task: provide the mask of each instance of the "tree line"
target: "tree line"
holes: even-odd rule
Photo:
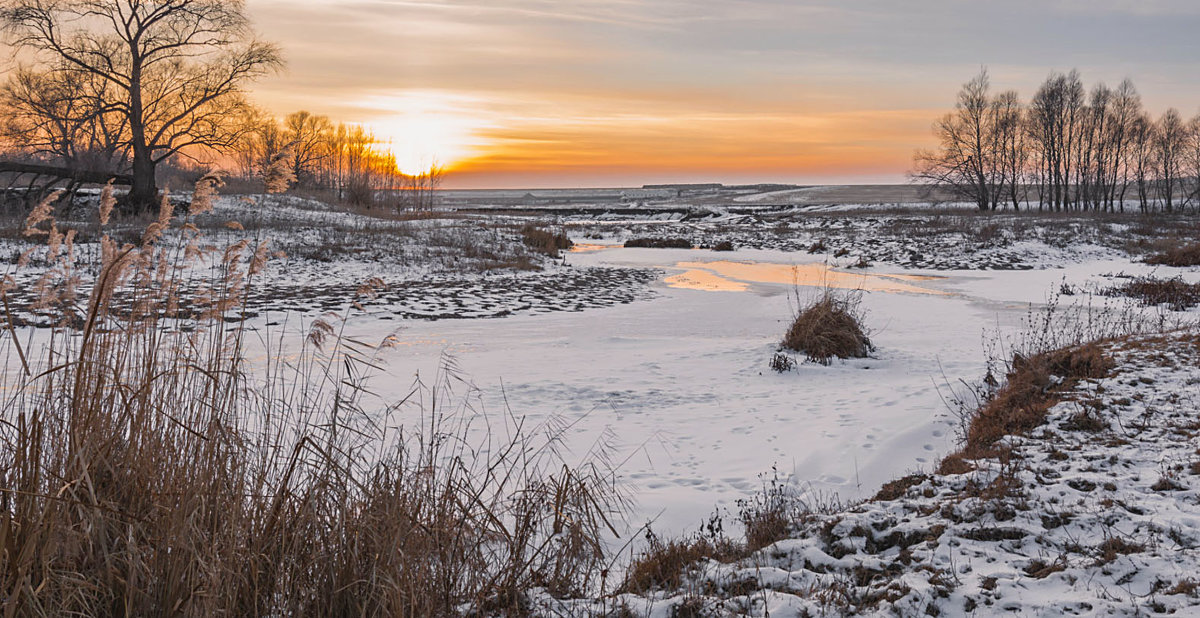
[[[938,149],[917,151],[913,179],[946,189],[984,211],[1030,208],[1039,210],[1113,212],[1131,209],[1168,212],[1200,206],[1200,115],[1187,121],[1173,108],[1155,118],[1145,109],[1137,89],[1128,78],[1114,89],[1100,83],[1087,90],[1077,71],[1051,74],[1027,102],[1013,90],[993,93],[986,68],[960,89],[954,110],[935,122],[932,129],[939,142]]]
[[[160,167],[193,168],[234,159],[242,176],[260,174],[270,160],[286,153],[300,182],[309,187],[328,190],[341,199],[371,207],[382,202],[401,208],[427,208],[442,174],[436,169],[412,177],[399,172],[392,157],[377,150],[377,140],[364,128],[334,124],[326,118],[298,111],[280,123],[249,103],[246,86],[284,66],[279,48],[258,38],[247,19],[243,0],[165,0],[148,3],[136,0],[6,0],[0,3],[0,21],[7,43],[17,50],[18,64],[0,89],[0,135],[7,159],[56,165],[69,170],[131,176],[126,203],[131,210],[156,205]]]
[[[243,178],[256,178],[276,157],[283,156],[288,160],[299,188],[323,192],[336,199],[358,206],[388,208],[398,210],[423,210],[432,208],[436,191],[443,177],[442,168],[435,163],[425,170],[414,173],[402,173],[393,154],[378,147],[381,143],[371,131],[361,126],[333,122],[329,117],[298,110],[281,120],[258,111],[251,111],[240,120],[244,127],[232,150],[236,174]]]

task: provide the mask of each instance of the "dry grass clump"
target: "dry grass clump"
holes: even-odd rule
[[[728,562],[740,559],[748,555],[744,545],[726,537],[721,533],[711,534],[696,533],[690,536],[678,539],[663,540],[649,531],[647,535],[648,547],[631,564],[619,591],[623,593],[643,594],[657,590],[675,590],[680,588],[689,569],[706,560]]]
[[[1175,311],[1185,311],[1200,303],[1200,285],[1187,283],[1180,276],[1169,279],[1161,279],[1153,277],[1138,277],[1122,285],[1113,287],[1104,291],[1105,295],[1126,297],[1135,299],[1147,306],[1156,305],[1165,305]]]
[[[560,251],[570,249],[574,244],[564,232],[554,232],[540,228],[530,223],[522,227],[521,232],[523,243],[532,250],[555,258],[559,257]]]
[[[949,474],[958,473],[963,459],[976,459],[997,454],[996,443],[1006,436],[1022,434],[1043,424],[1050,409],[1061,401],[1062,394],[1072,390],[1082,379],[1097,379],[1107,376],[1113,368],[1113,362],[1104,353],[1099,343],[1093,342],[1039,353],[1031,356],[1015,355],[1005,384],[969,418],[963,450],[943,460],[943,473]]]
[[[1169,248],[1164,251],[1149,256],[1144,260],[1147,264],[1177,267],[1187,267],[1200,265],[1200,243],[1190,243],[1192,244],[1179,245]]]
[[[649,530],[646,535],[648,546],[631,563],[619,591],[642,594],[656,590],[678,590],[689,571],[707,559],[728,563],[743,559],[764,548],[789,537],[793,530],[818,514],[834,512],[843,507],[836,499],[806,498],[774,469],[769,478],[764,474],[762,488],[750,498],[738,500],[736,521],[745,532],[742,541],[726,536],[723,517],[714,513],[700,531],[677,539],[663,540]]]
[[[875,349],[862,325],[862,314],[859,308],[860,296],[852,293],[840,295],[831,290],[825,290],[823,294],[801,309],[794,319],[780,345],[785,349],[805,354],[808,360],[827,365],[835,358],[847,359],[867,357]]]
[[[677,249],[691,249],[695,246],[691,240],[683,238],[633,238],[628,240],[624,244],[624,248],[654,248]]]
[[[214,616],[447,616],[472,608],[492,614],[522,614],[525,590],[541,586],[556,594],[593,594],[606,561],[603,539],[623,510],[624,495],[601,458],[571,465],[558,455],[556,425],[530,428],[511,415],[502,429],[475,432],[467,419],[476,418],[450,369],[431,384],[415,382],[406,398],[379,410],[367,409],[367,381],[378,351],[396,342],[393,336],[376,345],[340,336],[338,315],[314,321],[306,339],[288,343],[270,330],[252,335],[242,318],[248,294],[272,253],[266,244],[242,240],[223,248],[209,245],[187,218],[178,223],[166,201],[139,244],[119,244],[104,235],[99,263],[76,271],[71,234],[60,234],[49,210],[39,209],[26,228],[49,239],[41,258],[52,265],[39,284],[44,305],[61,316],[60,324],[23,350],[9,319],[5,341],[23,362],[5,365],[0,423],[0,611],[6,616]],[[85,273],[96,273],[86,297],[80,290]],[[253,371],[244,360],[252,354],[266,359]],[[377,281],[358,291],[363,298],[376,292]],[[185,283],[198,293],[181,295]]]

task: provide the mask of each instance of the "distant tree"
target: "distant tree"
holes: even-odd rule
[[[1155,164],[1155,158],[1154,145],[1156,141],[1156,125],[1148,114],[1142,111],[1133,120],[1131,124],[1129,145],[1130,151],[1130,177],[1137,191],[1139,205],[1142,212],[1148,212],[1151,207],[1151,181]]]
[[[1184,158],[1187,179],[1190,184],[1187,193],[1187,205],[1193,207],[1200,205],[1200,115],[1197,115],[1188,123]]]
[[[985,69],[960,89],[954,112],[944,116],[935,123],[934,132],[940,144],[937,151],[920,151],[916,156],[915,177],[946,188],[963,198],[974,202],[981,211],[995,210],[998,195],[997,188],[1002,176],[1001,163],[997,154],[998,135],[996,114],[998,109],[989,98],[989,77]]]
[[[1174,109],[1170,109],[1159,118],[1152,142],[1153,157],[1157,179],[1158,194],[1166,212],[1172,212],[1176,201],[1174,196],[1180,187],[1184,153],[1187,141],[1187,128],[1178,111]]]
[[[119,167],[123,157],[121,136],[127,126],[121,117],[103,103],[110,89],[107,83],[88,74],[64,67],[46,76],[20,67],[0,89],[0,131],[5,141],[33,157],[87,171],[110,172]]]
[[[995,137],[991,140],[998,176],[992,203],[993,208],[1007,200],[1015,210],[1020,210],[1021,203],[1026,200],[1025,190],[1026,170],[1028,163],[1028,153],[1024,130],[1025,110],[1016,91],[1006,91],[996,96],[992,101],[992,129]]]
[[[1078,73],[1073,71],[1068,74],[1052,74],[1037,91],[1030,105],[1027,130],[1034,156],[1040,167],[1038,177],[1042,185],[1039,189],[1040,202],[1056,210],[1067,208],[1075,201],[1071,190],[1074,178],[1072,173],[1077,173],[1077,142],[1081,137],[1081,122],[1084,105],[1084,90]]]
[[[1116,204],[1123,211],[1130,180],[1130,145],[1135,124],[1142,113],[1142,101],[1132,82],[1126,78],[1114,92],[1110,108],[1105,141],[1111,154],[1112,176],[1107,199],[1108,210],[1113,211]]]
[[[314,115],[307,111],[298,111],[287,116],[284,122],[285,139],[291,144],[291,157],[293,174],[298,183],[314,183],[317,174],[316,165],[333,154],[331,147],[334,128],[328,117]]]
[[[114,113],[126,124],[120,145],[129,152],[134,183],[128,198],[131,205],[146,206],[157,200],[156,166],[167,158],[199,148],[228,149],[238,141],[245,104],[242,86],[282,65],[277,47],[258,40],[249,27],[242,0],[7,0],[0,9],[0,20],[7,29],[10,43],[30,54],[34,62],[21,70],[60,83],[67,72],[83,74],[105,83],[103,98],[92,113]]]

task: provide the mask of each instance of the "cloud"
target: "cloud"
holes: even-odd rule
[[[890,164],[897,179],[905,172],[912,147],[926,145],[928,122],[951,104],[957,87],[983,65],[991,66],[996,87],[1029,94],[1050,71],[1080,67],[1087,81],[1135,79],[1150,106],[1195,109],[1200,103],[1200,86],[1178,77],[1200,71],[1200,5],[1190,0],[1015,0],[1001,3],[960,0],[808,0],[265,0],[248,5],[266,38],[280,42],[290,58],[291,72],[262,83],[259,98],[281,114],[301,107],[353,122],[395,123],[397,114],[419,123],[419,116],[404,112],[406,92],[443,93],[454,104],[437,119],[446,126],[468,127],[476,164],[516,172],[516,163],[578,167],[580,160],[601,167],[617,157],[644,165],[762,166],[782,173],[791,166],[816,168],[822,155],[840,170],[857,155],[864,169]],[[694,152],[720,153],[709,161],[696,160]],[[380,109],[380,101],[393,101],[397,110]]]

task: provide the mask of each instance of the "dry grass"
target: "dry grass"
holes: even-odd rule
[[[163,243],[165,229],[179,224],[167,203],[137,244],[118,245],[105,235],[100,265],[76,271],[71,234],[61,234],[49,211],[29,220],[28,230],[48,239],[41,259],[53,265],[39,284],[44,305],[61,316],[60,325],[22,350],[10,321],[4,341],[23,361],[6,365],[0,433],[0,610],[5,616],[130,615],[445,616],[472,607],[493,614],[522,614],[525,590],[542,586],[556,594],[594,594],[606,562],[602,539],[621,512],[625,498],[602,459],[570,465],[558,455],[555,426],[529,427],[510,415],[504,430],[474,431],[468,421],[473,415],[451,370],[431,384],[416,382],[408,397],[379,411],[366,409],[367,381],[378,350],[395,342],[391,336],[378,345],[340,337],[335,315],[315,321],[306,340],[287,345],[276,333],[253,336],[239,316],[271,249],[245,240],[220,248],[209,247],[184,216],[177,246]],[[178,289],[184,280],[204,290],[184,313],[179,306]],[[252,350],[265,354],[265,365],[251,370],[244,360]],[[80,279],[97,272],[90,296],[79,297]],[[117,294],[128,300],[119,312],[109,305]],[[201,258],[214,265],[198,271],[190,266]],[[359,290],[363,297],[374,293],[374,283]]]
[[[554,258],[560,257],[560,251],[570,249],[574,244],[564,232],[553,232],[528,224],[521,228],[521,234],[523,243],[532,250]]]
[[[624,593],[643,594],[657,590],[678,590],[682,585],[687,571],[702,561],[710,559],[722,562],[737,560],[748,555],[744,546],[720,534],[696,534],[680,539],[663,540],[652,533],[647,533],[648,547],[633,561],[619,590]]]
[[[1005,384],[972,415],[967,426],[964,447],[960,452],[946,457],[941,464],[941,474],[962,473],[964,460],[996,456],[1000,451],[996,444],[1006,436],[1023,434],[1043,424],[1050,409],[1061,401],[1062,395],[1073,389],[1081,380],[1102,378],[1111,372],[1114,364],[1104,353],[1099,343],[1094,342],[1038,353],[1028,357],[1018,354],[1014,356]]]
[[[798,312],[780,345],[785,349],[804,354],[808,360],[828,365],[835,358],[847,359],[868,357],[874,348],[862,324],[862,315],[859,309],[859,297],[854,294],[838,294],[828,289]]]
[[[844,507],[837,499],[815,495],[805,496],[775,470],[769,476],[763,475],[761,489],[750,498],[738,500],[736,522],[744,532],[744,538],[736,539],[726,536],[723,517],[716,514],[710,517],[701,531],[677,539],[663,540],[648,530],[647,535],[648,545],[631,563],[619,591],[643,594],[657,590],[677,590],[684,584],[687,574],[705,560],[713,560],[728,563],[744,559],[776,542],[787,539],[795,529],[819,515],[835,512]]]
[[[1122,285],[1113,287],[1104,291],[1104,295],[1126,297],[1135,299],[1147,306],[1158,305],[1165,305],[1175,311],[1185,311],[1200,303],[1200,285],[1187,283],[1180,277],[1161,279],[1153,277],[1138,277]]]
[[[633,238],[628,240],[624,244],[624,248],[655,248],[678,249],[691,249],[695,246],[691,240],[684,238]]]
[[[1179,245],[1169,248],[1164,251],[1149,256],[1144,260],[1147,264],[1177,267],[1184,267],[1200,265],[1200,243],[1189,243],[1191,244]]]

